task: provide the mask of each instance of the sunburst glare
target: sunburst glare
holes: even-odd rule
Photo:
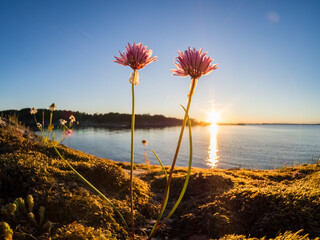
[[[212,124],[215,124],[219,122],[221,119],[219,112],[215,111],[215,109],[212,109],[212,111],[208,113],[207,119],[207,123],[208,122]]]

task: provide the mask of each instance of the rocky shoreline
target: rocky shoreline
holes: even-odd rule
[[[320,165],[315,164],[311,165],[304,164],[297,167],[289,167],[273,170],[261,170],[231,169],[223,170],[193,169],[186,195],[170,221],[159,233],[155,239],[263,239],[315,239],[320,235]],[[0,119],[0,240],[4,238],[9,225],[14,239],[128,239],[128,233],[122,222],[110,206],[87,188],[67,167],[58,157],[53,149],[43,144],[40,138],[31,131],[5,119]],[[130,213],[128,198],[129,190],[128,163],[121,163],[97,157],[59,145],[58,149],[74,168],[82,174],[111,200],[128,221]],[[136,226],[137,239],[144,239],[156,217],[165,184],[165,176],[159,166],[152,166],[149,171],[145,165],[135,165],[134,190]],[[174,172],[169,205],[174,203],[180,192],[186,173],[186,168],[177,167]],[[33,200],[33,206],[30,202],[31,195]],[[16,209],[11,209],[14,204]]]

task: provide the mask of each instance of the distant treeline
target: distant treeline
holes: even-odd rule
[[[59,125],[59,120],[64,119],[69,121],[69,117],[73,115],[79,123],[79,127],[108,127],[123,128],[130,127],[131,123],[131,114],[117,113],[112,112],[103,114],[99,113],[91,114],[75,111],[57,110],[53,112],[53,121],[54,125]],[[141,128],[146,127],[156,127],[177,126],[182,124],[182,119],[179,119],[171,117],[166,117],[162,115],[138,114],[135,116],[136,122],[136,126]],[[16,116],[21,123],[33,129],[36,125],[34,120],[34,116],[30,114],[30,108],[27,108],[19,110],[10,110],[0,111],[0,116]],[[47,109],[38,109],[36,116],[37,121],[42,124],[43,118],[47,126],[50,116],[50,111]],[[191,119],[192,125],[205,125],[206,123]]]

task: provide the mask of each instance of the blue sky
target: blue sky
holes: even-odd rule
[[[191,117],[201,120],[206,120],[208,114],[213,108],[220,113],[222,122],[265,122],[320,123],[320,70],[319,66],[320,43],[320,1],[270,0],[180,1],[105,1],[99,0],[35,1],[0,0],[0,110],[25,108],[29,107],[44,108],[55,102],[58,109],[73,110],[91,113],[119,112],[131,113],[131,87],[128,81],[131,69],[112,62],[119,50],[123,51],[127,43],[142,42],[152,49],[158,60],[140,71],[140,84],[136,88],[136,113],[162,114],[182,118],[184,112],[179,105],[186,103],[190,79],[173,76],[170,70],[174,68],[173,62],[178,50],[183,51],[188,47],[203,48],[220,67],[209,75],[200,79],[193,100],[190,113]]]

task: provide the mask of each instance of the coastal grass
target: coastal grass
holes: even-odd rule
[[[53,223],[51,234],[54,239],[73,239],[59,236],[70,229],[78,234],[82,231],[75,229],[81,225],[85,228],[92,228],[98,231],[103,231],[108,238],[121,239],[127,239],[128,233],[121,219],[110,205],[91,190],[77,178],[64,162],[60,160],[53,148],[48,147],[42,143],[40,138],[31,132],[17,130],[14,134],[6,127],[0,128],[0,207],[20,197],[24,198],[30,194],[34,197],[36,203],[46,208],[46,219]],[[129,176],[111,160],[101,159],[60,145],[56,148],[70,163],[81,174],[104,193],[121,212],[128,222],[130,218],[129,197]],[[135,177],[133,193],[136,199],[135,203],[138,209],[135,213],[136,222],[138,227],[144,226],[148,219],[152,218],[156,212],[156,208],[149,193],[149,185]],[[24,236],[32,235],[38,238],[48,233],[42,233],[42,229],[29,227],[26,231]],[[0,219],[8,223],[14,230],[23,223],[1,216]],[[84,236],[75,239],[88,239]]]
[[[217,170],[192,168],[186,193],[175,213],[165,227],[160,229],[158,234],[159,238],[180,239],[249,239],[316,239],[320,234],[320,164],[304,164],[300,166],[288,167],[274,170],[218,169]],[[4,119],[0,125],[0,209],[10,206],[17,199],[27,199],[28,194],[34,197],[34,218],[38,224],[39,218],[38,210],[42,205],[45,209],[44,222],[50,222],[50,228],[37,224],[24,213],[13,216],[0,211],[0,239],[4,239],[5,233],[1,226],[9,226],[13,233],[13,239],[85,239],[127,239],[130,235],[119,217],[111,206],[79,180],[68,167],[56,154],[54,149],[43,144],[40,137],[19,125],[8,127],[9,122]],[[129,163],[121,163],[99,158],[67,147],[59,144],[56,148],[72,166],[110,199],[123,215],[127,222],[130,222],[130,177],[127,170],[131,168]],[[166,176],[161,166],[150,166],[150,170],[143,164],[134,164],[133,191],[136,206],[134,211],[136,239],[144,239],[151,229],[146,228],[150,220],[156,219],[166,183]],[[182,190],[188,168],[176,167],[173,172],[168,205],[173,206]],[[170,166],[165,166],[167,172]]]

